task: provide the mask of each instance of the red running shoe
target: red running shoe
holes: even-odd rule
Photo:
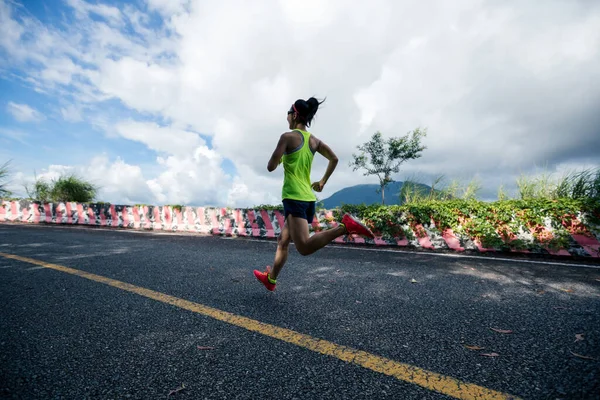
[[[275,283],[271,283],[269,280],[268,274],[270,274],[270,266],[267,266],[265,272],[257,271],[259,270],[254,270],[254,274],[257,279],[270,291],[274,291],[276,286],[276,284]]]
[[[343,217],[341,222],[345,225],[348,234],[355,234],[371,238],[374,238],[375,236],[370,229],[350,215],[346,213]]]

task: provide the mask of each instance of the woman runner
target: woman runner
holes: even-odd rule
[[[286,116],[291,131],[282,134],[267,166],[269,172],[274,171],[283,162],[284,180],[282,191],[285,222],[279,238],[272,271],[269,265],[264,272],[254,270],[254,275],[270,291],[275,290],[277,278],[287,259],[289,243],[293,241],[299,253],[304,256],[312,254],[340,236],[347,234],[356,234],[370,238],[374,237],[373,233],[365,226],[348,214],[344,215],[340,225],[310,237],[309,227],[315,215],[316,196],[312,191],[321,192],[337,165],[338,158],[329,146],[306,130],[311,124],[321,102],[312,97],[307,100],[298,99],[290,108]],[[310,177],[313,158],[316,151],[327,159],[329,163],[323,178],[319,181],[311,184]]]

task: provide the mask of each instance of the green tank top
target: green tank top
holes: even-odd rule
[[[303,141],[301,145],[289,153],[284,154],[282,158],[284,173],[284,181],[282,191],[282,198],[287,199],[303,201],[316,201],[316,197],[312,189],[310,175],[314,154],[310,148],[309,139],[311,134],[306,131],[295,129],[294,131],[301,133],[303,137]]]

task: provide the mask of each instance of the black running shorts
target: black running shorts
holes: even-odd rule
[[[302,218],[307,220],[310,225],[313,220],[315,213],[315,201],[310,201],[312,202],[287,199],[283,199],[284,213],[285,218],[287,219],[288,215],[292,215],[293,217]]]

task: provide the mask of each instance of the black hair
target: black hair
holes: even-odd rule
[[[311,97],[307,100],[299,99],[294,102],[294,103],[288,112],[289,113],[297,112],[298,116],[297,121],[309,127],[319,107],[325,100],[319,102],[315,97]]]

